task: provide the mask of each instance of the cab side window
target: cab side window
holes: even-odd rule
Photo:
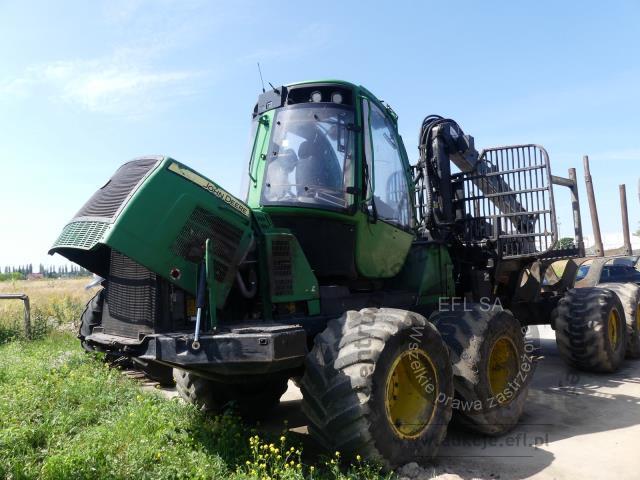
[[[374,202],[379,219],[404,227],[409,227],[411,222],[408,186],[397,136],[393,125],[382,110],[367,99],[363,99],[363,110],[365,129],[365,153],[369,176],[367,197]]]

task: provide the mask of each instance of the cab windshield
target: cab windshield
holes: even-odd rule
[[[332,104],[309,103],[285,107],[277,112],[268,155],[261,204],[266,205],[315,206],[324,208],[345,209],[352,203],[352,194],[346,191],[353,185],[354,118],[353,109]]]

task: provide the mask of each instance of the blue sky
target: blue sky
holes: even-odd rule
[[[583,187],[581,155],[590,154],[603,232],[614,236],[619,229],[618,184],[627,182],[632,227],[640,220],[637,183],[640,172],[640,3],[636,2],[436,2],[220,2],[191,0],[37,1],[0,0],[0,205],[3,209],[0,239],[0,265],[55,261],[44,253],[71,216],[123,161],[147,153],[167,154],[196,168],[233,192],[238,192],[244,171],[250,113],[261,88],[255,62],[261,62],[265,79],[275,84],[320,78],[340,78],[360,83],[391,104],[400,117],[400,128],[411,157],[415,159],[418,128],[424,116],[433,112],[456,119],[465,131],[475,136],[477,147],[511,143],[541,143],[548,149],[555,174],[566,176],[568,166],[576,166]],[[571,234],[568,196],[558,189],[556,197],[563,236]],[[583,189],[583,218],[586,234],[591,231]]]

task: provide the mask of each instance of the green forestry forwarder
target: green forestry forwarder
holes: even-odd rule
[[[262,416],[277,404],[290,378],[299,383],[311,435],[326,448],[378,459],[388,467],[434,457],[452,416],[475,431],[496,436],[515,426],[521,414],[532,374],[530,353],[526,351],[523,325],[547,322],[566,288],[541,289],[540,266],[556,258],[578,257],[578,249],[552,250],[557,238],[552,183],[576,187],[569,179],[551,176],[546,150],[533,144],[476,151],[473,140],[452,120],[433,115],[424,119],[419,136],[419,162],[412,166],[398,131],[396,113],[362,86],[335,80],[290,84],[262,93],[253,111],[251,151],[246,163],[247,188],[241,200],[202,174],[169,157],[147,156],[123,164],[66,225],[51,250],[103,277],[103,287],[89,303],[78,335],[84,348],[128,357],[147,367],[171,368],[181,396],[204,409],[216,412],[231,403],[245,416]]]

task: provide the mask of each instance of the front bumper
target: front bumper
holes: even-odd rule
[[[183,369],[224,376],[268,373],[298,368],[302,366],[307,352],[307,338],[305,330],[300,325],[288,325],[272,324],[228,326],[216,333],[203,334],[199,338],[200,348],[195,351],[192,347],[194,337],[192,333],[149,334],[140,340],[105,334],[98,327],[84,340],[105,350],[131,357],[136,357],[144,361],[152,361]]]

